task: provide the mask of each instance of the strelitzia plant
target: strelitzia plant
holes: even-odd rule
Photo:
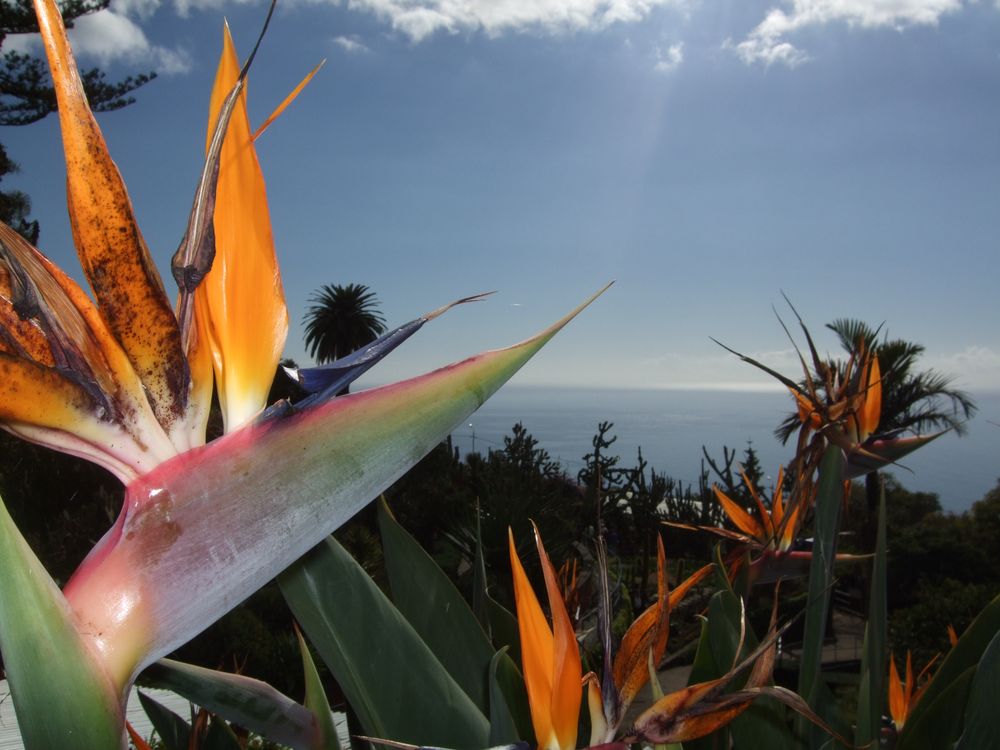
[[[713,569],[711,565],[700,569],[669,594],[662,543],[658,549],[658,600],[639,617],[623,638],[622,646],[610,669],[607,646],[604,689],[592,673],[583,678],[576,637],[559,590],[557,576],[535,527],[535,540],[544,576],[552,623],[550,627],[518,557],[512,531],[509,540],[524,676],[537,743],[542,750],[573,750],[576,744],[581,696],[581,678],[587,686],[592,729],[589,745],[623,748],[634,742],[666,743],[695,739],[714,732],[740,715],[757,699],[766,694],[790,706],[818,724],[824,725],[796,694],[770,684],[777,638],[783,631],[775,628],[776,607],[769,637],[721,677],[662,696],[629,727],[622,725],[625,710],[640,688],[648,682],[666,648],[670,609]],[[726,693],[733,680],[747,670],[751,672],[743,688]],[[736,653],[742,652],[742,634]]]
[[[859,341],[848,360],[839,367],[820,356],[808,329],[793,307],[793,312],[805,337],[812,365],[811,369],[802,353],[798,355],[803,371],[803,381],[797,382],[751,357],[744,355],[717,341],[721,346],[746,362],[774,377],[786,387],[793,397],[800,424],[794,461],[787,467],[797,494],[815,494],[814,480],[827,446],[834,445],[842,450],[847,460],[845,479],[857,478],[894,462],[934,439],[941,433],[903,437],[894,434],[882,435],[878,430],[881,413],[882,379],[876,353]]]
[[[287,317],[266,210],[266,198],[245,111],[246,63],[240,70],[228,34],[213,97],[206,161],[183,240],[171,264],[180,293],[172,306],[139,230],[126,189],[86,100],[55,0],[37,0],[36,11],[57,97],[66,160],[69,210],[74,239],[94,299],[11,228],[0,226],[0,426],[26,439],[94,461],[125,483],[125,498],[119,518],[60,592],[0,505],[0,643],[26,748],[118,748],[125,744],[123,704],[137,673],[205,628],[312,547],[404,472],[473,411],[573,316],[515,347],[489,352],[421,377],[338,399],[330,381],[350,381],[441,310],[408,323],[318,378],[323,386],[302,406],[284,403],[261,412],[287,328]],[[223,406],[226,435],[206,444],[205,427],[214,386]]]
[[[780,579],[806,575],[812,558],[812,551],[793,548],[804,521],[814,501],[814,497],[785,498],[783,467],[779,469],[769,509],[759,491],[745,473],[741,473],[744,484],[755,504],[756,515],[747,512],[742,505],[731,498],[718,485],[713,485],[713,492],[726,517],[736,526],[736,530],[713,526],[692,525],[664,520],[665,525],[688,530],[707,532],[737,543],[728,553],[726,558],[730,579],[735,578],[749,560],[747,583],[752,584],[772,583]],[[866,556],[837,553],[836,560],[842,562],[863,560]]]
[[[808,566],[809,552],[797,552],[792,549],[808,507],[808,502],[794,501],[784,503],[784,470],[780,467],[769,509],[765,504],[758,490],[743,471],[741,476],[757,510],[756,516],[746,511],[742,505],[731,498],[717,485],[712,485],[713,492],[725,515],[737,529],[733,530],[724,527],[695,525],[669,521],[664,521],[665,525],[692,531],[703,531],[738,543],[730,552],[727,560],[730,577],[734,576],[742,567],[748,553],[751,557],[750,565],[752,581],[757,582],[765,568],[769,568],[780,561],[782,568],[788,568],[784,563],[803,559]],[[768,576],[768,580],[774,580],[773,576]]]
[[[703,581],[713,570],[713,564],[705,565],[671,590],[669,585],[666,555],[661,537],[657,534],[657,599],[635,619],[623,635],[616,654],[612,646],[610,600],[607,578],[607,566],[603,540],[598,541],[598,563],[600,567],[601,594],[600,599],[601,614],[600,621],[602,647],[604,652],[602,680],[592,672],[585,676],[588,693],[588,704],[591,726],[590,746],[612,742],[619,733],[627,711],[642,689],[650,682],[651,675],[665,656],[669,638],[670,613],[694,587]]]

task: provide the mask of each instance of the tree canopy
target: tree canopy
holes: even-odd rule
[[[346,285],[324,285],[310,297],[312,304],[306,316],[305,345],[311,356],[319,363],[330,362],[346,355],[372,342],[386,330],[385,320],[379,311],[376,295],[366,285],[350,283]]]

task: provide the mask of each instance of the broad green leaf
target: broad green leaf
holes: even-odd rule
[[[394,604],[454,679],[484,714],[488,713],[490,703],[487,686],[487,674],[494,650],[471,609],[453,583],[434,561],[396,521],[383,500],[378,503],[378,518],[384,553],[385,564]]]
[[[167,708],[145,693],[138,691],[139,700],[153,727],[166,750],[188,750],[190,742],[191,728],[187,722],[171,710]]]
[[[998,711],[998,696],[1000,696],[1000,632],[992,640],[983,655],[973,679],[965,712],[965,721],[961,736],[954,750],[978,750],[989,747],[1000,739],[1000,711]]]
[[[807,700],[812,709],[817,711],[822,653],[832,582],[843,495],[844,455],[840,448],[830,445],[825,452],[820,465],[817,495],[815,505],[812,559],[805,616],[804,638],[800,661],[798,694]],[[812,731],[804,719],[799,722],[801,729]]]
[[[513,743],[531,736],[529,714],[523,680],[504,649],[495,653],[488,666],[489,686],[490,745],[494,746]],[[528,733],[523,732],[523,725],[526,720],[528,727]],[[521,730],[514,715],[519,714]],[[519,692],[521,700],[516,700]]]
[[[732,665],[733,653],[739,638],[726,630],[729,619],[726,613],[727,608],[732,605],[732,591],[726,587],[711,596],[706,619],[702,623],[699,643],[688,681],[688,686],[716,679],[727,673]],[[684,742],[688,750],[722,750],[730,746],[730,730],[728,725],[705,737]],[[728,587],[728,578],[725,585]]]
[[[870,666],[870,657],[871,623],[866,621],[862,642],[862,646],[858,688],[857,711],[857,721],[855,727],[855,744],[862,744],[860,738],[870,735],[873,726],[872,695],[872,678]]]
[[[344,692],[367,734],[375,737],[420,745],[473,750],[488,746],[489,728],[487,719],[452,678],[408,622],[350,555],[330,537],[280,576],[278,582],[296,618]]]
[[[729,672],[736,660],[736,650],[739,643],[741,609],[739,601],[734,592],[728,589],[714,593],[709,604],[707,620],[703,628],[703,636],[688,685],[719,678]],[[727,727],[714,733],[711,737],[684,743],[693,750],[718,747],[729,735],[737,748],[773,750],[791,746],[793,738],[785,720],[785,711],[781,705],[768,697],[757,700]],[[760,643],[748,625],[740,658],[744,658]],[[739,689],[747,678],[741,677],[733,682],[729,691]]]
[[[1000,629],[1000,595],[997,595],[980,613],[963,633],[958,642],[948,653],[915,707],[911,710],[903,734],[908,734],[911,727],[953,681],[960,678],[970,667],[976,667],[987,647]]]
[[[305,706],[311,711],[315,718],[318,731],[314,742],[308,750],[340,750],[340,744],[331,709],[307,644],[299,631],[296,632],[302,658],[305,682]]]
[[[861,681],[859,686],[858,709],[855,743],[861,746],[877,741],[881,734],[881,718],[885,712],[886,692],[886,647],[888,614],[887,609],[887,563],[885,490],[883,485],[880,492],[875,555],[872,566],[869,617],[866,626],[862,656]]]
[[[495,682],[503,696],[507,707],[510,712],[514,722],[517,738],[525,740],[534,740],[534,731],[531,719],[526,687],[521,671],[509,654],[509,649],[505,647],[500,651],[504,654],[496,660]],[[494,685],[491,681],[491,702]]]
[[[146,686],[170,690],[186,698],[193,703],[272,740],[297,749],[310,750],[315,746],[317,731],[313,715],[309,710],[262,681],[241,675],[222,672],[171,660],[163,659],[147,668],[140,676],[138,682]]]
[[[76,629],[78,623],[65,598],[17,529],[4,504],[0,500],[0,646],[24,745],[29,750],[47,750],[51,748],[114,748],[122,745],[124,734],[124,714],[120,697],[122,689],[102,667],[95,654]]]
[[[491,624],[490,628],[494,644],[498,648],[507,648],[511,659],[515,664],[521,664],[520,642],[516,617],[508,610],[487,594],[487,609]]]
[[[515,616],[493,599],[488,590],[479,514],[479,507],[477,503],[476,524],[476,541],[473,586],[473,612],[496,649],[506,649],[510,658],[515,665],[521,663],[518,625]]]
[[[302,410],[288,406],[202,447],[172,458],[129,485],[122,517],[78,570],[65,593],[77,614],[110,641],[129,644],[112,667],[117,674],[130,675],[193,637],[308,551],[416,463],[479,406],[567,323],[582,307],[538,335],[513,347],[487,352],[420,377],[334,399]]]
[[[481,534],[481,526],[480,517],[481,509],[477,499],[476,510],[475,532],[474,569],[472,591],[472,607],[475,615],[488,637],[492,639],[492,630],[488,610],[487,576]]]

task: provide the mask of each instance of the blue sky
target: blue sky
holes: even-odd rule
[[[633,386],[747,386],[768,381],[711,343],[711,336],[793,374],[797,364],[771,307],[790,318],[780,293],[787,294],[816,333],[831,319],[856,316],[928,347],[924,364],[958,375],[959,385],[976,390],[1000,388],[1000,4],[994,0],[797,0],[793,2],[712,2],[693,0],[356,0],[347,2],[282,2],[250,77],[251,120],[259,123],[315,63],[328,59],[318,77],[258,143],[292,320],[286,354],[306,363],[301,326],[311,292],[323,283],[366,283],[377,292],[389,323],[401,323],[459,296],[496,288],[491,301],[458,309],[429,326],[371,374],[380,383],[519,340],[543,327],[612,278],[617,283],[517,377],[521,383]],[[79,22],[73,36],[83,64],[102,64],[114,75],[153,69],[160,74],[126,110],[99,116],[105,135],[128,184],[148,243],[163,271],[184,229],[203,149],[207,101],[226,16],[242,53],[248,52],[265,12],[262,3],[221,0],[112,0],[111,9]],[[41,249],[75,274],[56,119],[0,134],[23,173],[3,183],[29,192],[42,225]],[[7,46],[32,47],[31,39],[8,39]]]

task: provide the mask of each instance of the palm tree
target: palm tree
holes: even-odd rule
[[[378,310],[378,301],[374,293],[365,285],[352,283],[345,285],[324,285],[310,297],[312,304],[306,316],[305,345],[311,356],[320,364],[338,359],[372,342],[386,330],[385,320]]]

